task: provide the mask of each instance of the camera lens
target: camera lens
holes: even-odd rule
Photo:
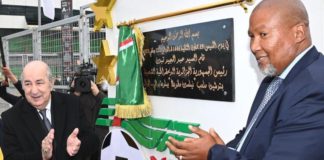
[[[81,92],[90,92],[91,90],[91,82],[89,78],[87,77],[78,77],[80,78],[76,78],[75,81],[75,90]]]
[[[80,84],[81,87],[84,87],[88,84],[83,81],[81,81]]]

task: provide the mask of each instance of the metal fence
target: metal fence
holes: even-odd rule
[[[87,62],[91,63],[90,58],[94,55],[99,55],[101,40],[106,39],[106,33],[104,28],[99,32],[93,32],[94,17],[94,13],[86,14],[85,10],[89,7],[89,5],[81,7],[80,11],[80,15],[68,18],[38,27],[33,29],[27,30],[3,37],[2,39],[4,47],[4,53],[7,64],[19,79],[23,68],[29,61],[36,60],[41,60],[47,63],[51,69],[53,74],[56,78],[56,82],[54,88],[63,92],[66,92],[72,79],[72,75],[76,72],[80,64],[80,63]],[[0,101],[0,107],[4,106],[4,102]],[[69,58],[71,63],[66,63]]]

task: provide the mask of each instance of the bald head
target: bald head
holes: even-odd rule
[[[274,16],[280,16],[282,23],[289,23],[290,25],[294,25],[298,23],[304,23],[307,27],[309,24],[308,13],[303,3],[299,0],[263,0],[256,6],[252,13],[253,14],[261,10],[267,10],[267,14],[270,14]]]
[[[263,16],[263,17],[268,19],[268,21],[276,21],[276,27],[286,28],[290,28],[297,25],[302,25],[303,27],[303,34],[304,38],[300,44],[300,45],[299,49],[302,50],[308,47],[312,43],[309,25],[309,20],[307,11],[302,1],[300,0],[262,0],[254,9],[251,15],[250,20],[251,22],[251,19],[257,16]]]
[[[51,71],[49,67],[45,62],[37,60],[33,61],[32,61],[28,63],[27,63],[23,70],[21,77],[22,80],[24,80],[24,73],[29,72],[38,71],[42,71],[40,72],[46,73],[47,76],[49,80],[52,80],[52,75]]]

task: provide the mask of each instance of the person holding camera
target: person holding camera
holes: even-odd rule
[[[110,128],[101,126],[96,126],[96,119],[97,119],[100,108],[102,107],[101,104],[103,100],[107,95],[104,91],[100,90],[98,86],[91,80],[87,80],[90,82],[85,82],[85,84],[91,84],[90,89],[86,89],[84,88],[88,86],[78,85],[79,84],[84,82],[78,82],[78,78],[74,78],[74,79],[71,84],[70,89],[70,93],[80,97],[81,103],[81,108],[84,111],[86,118],[95,132],[99,138],[101,145]],[[91,159],[96,160],[100,157],[100,153],[95,153],[97,154],[92,155]]]

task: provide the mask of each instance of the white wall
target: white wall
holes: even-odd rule
[[[243,9],[237,5],[227,6],[188,14],[140,24],[139,25],[143,32],[203,22],[227,18],[234,18],[235,72],[235,102],[226,102],[178,98],[174,98],[155,96],[150,96],[154,110],[153,115],[154,117],[200,123],[203,129],[215,128],[220,135],[226,142],[232,139],[238,131],[244,126],[253,100],[259,85],[263,77],[258,71],[254,58],[249,49],[249,39],[247,35],[249,16],[255,4],[254,4],[249,7],[248,13],[244,13]],[[113,19],[115,23],[134,19],[138,19],[160,14],[179,10],[215,2],[215,0],[179,0],[175,1],[167,0],[139,0],[135,1],[131,0],[124,0],[122,1],[117,1],[113,9]],[[323,31],[324,27],[322,16],[324,12],[324,2],[321,0],[303,0],[309,12],[313,42],[320,51],[324,51]],[[118,31],[115,27],[113,30],[108,30],[108,39],[110,44],[110,48],[116,53],[117,51]],[[261,0],[256,0],[256,4]]]
[[[324,25],[323,16],[322,18],[324,11],[324,1],[322,0],[313,0],[311,1],[307,0],[303,0],[305,4],[308,11],[310,22],[312,37],[313,38],[313,42],[317,47],[317,49],[323,53],[324,53]]]
[[[157,96],[150,96],[153,106],[153,117],[200,123],[203,129],[215,128],[222,138],[227,142],[232,139],[235,135],[245,124],[250,108],[252,102],[263,76],[259,73],[254,58],[249,49],[249,39],[247,35],[249,16],[255,4],[247,7],[249,10],[247,14],[239,5],[235,5],[201,11],[180,16],[172,17],[160,20],[138,24],[143,32],[197,23],[217,20],[227,18],[234,18],[234,33],[235,81],[235,102],[226,102],[163,97]],[[119,22],[143,18],[168,12],[180,10],[215,2],[215,0],[134,0],[117,0],[113,10],[113,20],[115,25]],[[324,52],[324,23],[322,15],[324,15],[324,0],[303,0],[309,12],[311,30],[314,43],[320,51]],[[110,47],[116,55],[117,52],[118,31],[116,27],[112,30],[107,30]],[[3,4],[11,4],[37,6],[37,0],[2,0]],[[86,5],[96,0],[73,0],[73,9],[79,9],[79,6]],[[60,8],[60,0],[55,0],[56,7]],[[256,0],[256,4],[261,0]],[[108,92],[113,92],[113,89]]]
[[[24,29],[28,28],[26,20],[24,16],[14,16],[4,15],[0,15],[0,28],[15,28]],[[38,0],[2,0],[2,4],[5,5],[11,5],[30,6],[38,6]],[[96,2],[96,0],[73,0],[73,9],[79,10],[81,5],[82,6],[87,5],[91,3]],[[54,0],[55,8],[61,8],[61,0]],[[7,23],[9,18],[10,20],[10,24]]]
[[[38,0],[2,0],[2,4],[13,5],[30,6],[38,6]],[[72,0],[73,4],[73,9],[78,9],[76,10],[80,9],[80,6],[86,5],[90,3],[96,2],[96,0]],[[55,5],[55,8],[61,8],[61,0],[53,0]]]
[[[14,16],[4,15],[0,15],[0,28],[5,28],[16,29],[27,28],[27,23],[25,17],[26,16]],[[8,22],[10,22],[10,26],[9,27]]]

